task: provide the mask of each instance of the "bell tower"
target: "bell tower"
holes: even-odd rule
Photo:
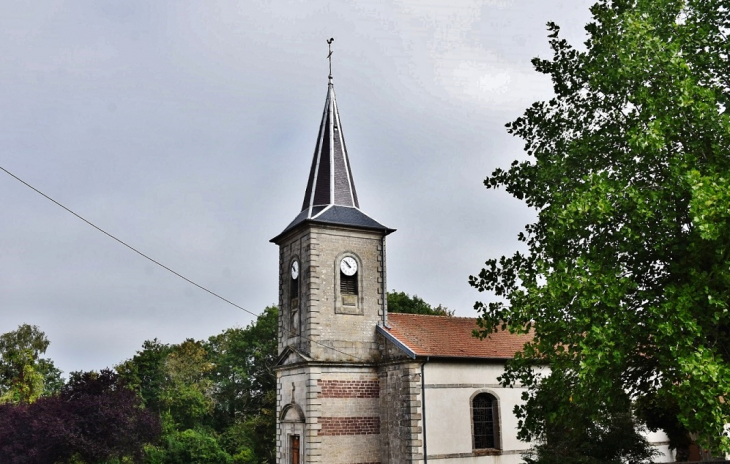
[[[386,294],[385,237],[394,231],[377,222],[361,211],[342,128],[332,78],[330,73],[325,104],[301,210],[291,223],[271,241],[279,246],[279,303],[277,389],[277,462],[282,464],[380,462],[380,436],[379,385],[377,367],[376,325],[386,324],[387,312]]]

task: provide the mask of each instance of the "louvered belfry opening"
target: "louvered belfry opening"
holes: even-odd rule
[[[358,289],[357,274],[350,276],[345,275],[344,273],[340,272],[340,293],[343,295],[358,295]]]
[[[291,278],[290,281],[290,302],[291,300],[293,307],[295,300],[298,304],[299,290],[299,279]]]
[[[496,448],[495,431],[495,413],[494,408],[495,402],[492,396],[482,392],[473,399],[473,420],[474,448],[479,449]]]

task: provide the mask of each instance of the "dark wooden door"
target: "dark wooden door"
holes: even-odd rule
[[[291,464],[300,464],[300,439],[299,435],[290,435]]]

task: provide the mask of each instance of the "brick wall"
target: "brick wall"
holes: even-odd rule
[[[320,380],[319,383],[321,390],[320,398],[378,398],[380,391],[380,383],[376,380]]]
[[[322,427],[319,431],[319,436],[340,435],[371,435],[380,433],[380,417],[319,417],[319,423]]]
[[[321,441],[323,462],[348,464],[362,462],[378,462],[380,455],[380,440],[379,379],[375,367],[336,365],[324,367],[317,386],[321,415],[317,418],[318,437]]]

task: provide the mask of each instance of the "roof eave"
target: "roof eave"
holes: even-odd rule
[[[328,225],[331,226],[348,228],[365,230],[378,231],[383,232],[386,236],[398,230],[385,227],[379,227],[367,226],[351,224],[322,221],[315,219],[309,219],[304,222],[308,222],[316,224]]]
[[[384,327],[380,325],[376,325],[376,332],[382,335],[389,341],[402,351],[409,357],[412,359],[416,359],[417,356],[416,353],[392,334]]]
[[[480,362],[501,363],[505,363],[514,357],[491,357],[469,356],[440,355],[428,354],[417,354],[415,359],[422,360],[427,359],[431,361],[447,361],[452,362],[456,361],[463,362]]]
[[[354,229],[366,230],[382,232],[385,237],[398,230],[385,227],[374,227],[350,224],[330,222],[307,218],[289,227],[273,238],[269,240],[272,243],[277,244],[281,243],[281,239],[306,224],[318,224],[339,227]]]

